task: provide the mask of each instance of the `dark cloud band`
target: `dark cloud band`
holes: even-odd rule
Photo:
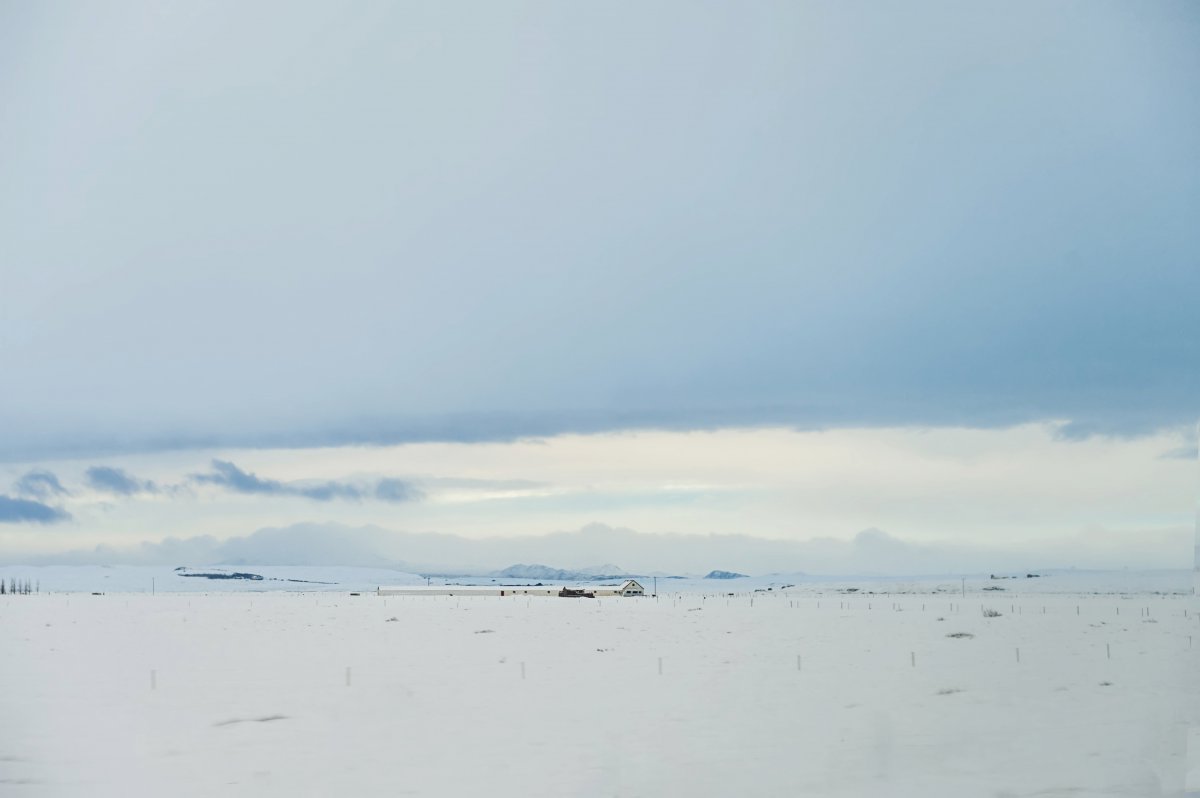
[[[230,461],[214,459],[211,464],[211,472],[191,475],[191,480],[198,484],[214,485],[236,493],[257,495],[302,497],[321,502],[336,500],[357,501],[373,498],[377,500],[397,503],[415,501],[423,497],[423,493],[413,485],[401,480],[389,478],[380,480],[372,485],[360,485],[348,482],[326,481],[313,483],[303,482],[285,482],[262,478],[255,474],[242,469]]]
[[[18,495],[39,499],[45,499],[57,496],[67,495],[69,493],[63,486],[54,473],[43,470],[31,470],[20,478],[14,486]]]
[[[145,492],[156,492],[158,487],[151,481],[141,481],[122,469],[104,466],[94,466],[87,469],[86,474],[87,483],[94,489],[121,495],[127,496]]]
[[[68,520],[72,517],[65,510],[36,501],[0,495],[0,523],[27,523],[50,524]]]

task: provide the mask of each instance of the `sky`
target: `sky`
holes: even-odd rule
[[[501,567],[517,554],[577,567],[598,558],[629,568],[868,569],[1061,565],[1185,567],[1190,563],[1200,371],[1200,136],[1200,10],[1191,2],[939,3],[884,7],[839,3],[356,3],[301,2],[88,5],[0,3],[0,562],[293,557]],[[904,547],[910,560],[865,551],[879,542]]]

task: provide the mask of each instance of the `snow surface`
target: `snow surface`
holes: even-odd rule
[[[40,592],[127,593],[309,591],[328,591],[339,592],[373,590],[380,584],[426,584],[423,577],[390,569],[351,567],[327,567],[232,565],[174,568],[157,566],[0,566],[0,578],[5,580],[30,581],[38,584]],[[211,580],[196,576],[186,578],[183,574],[219,573],[247,572],[263,576],[263,580]]]
[[[593,575],[573,580],[532,577],[467,576],[431,578],[388,568],[321,566],[276,566],[226,564],[175,568],[160,566],[0,566],[0,579],[36,582],[41,592],[67,592],[142,593],[191,592],[212,593],[282,591],[371,591],[382,585],[501,584],[595,582]],[[964,581],[959,575],[908,577],[866,577],[824,576],[786,573],[724,580],[695,576],[685,577],[632,575],[649,591],[656,583],[660,592],[744,592],[783,588],[815,595],[852,586],[863,592],[914,593],[959,593]],[[1065,570],[1044,572],[1037,578],[990,579],[987,573],[964,577],[967,591],[981,591],[992,586],[1004,594],[1062,593],[1137,594],[1191,594],[1193,572],[1184,570],[1110,572]],[[263,580],[215,580],[181,576],[180,573],[248,572],[264,576]],[[614,575],[613,583],[619,583],[623,576]]]
[[[815,582],[763,593],[767,579],[696,585],[696,590],[652,597],[611,599],[395,597],[324,592],[246,591],[243,584],[208,582],[207,593],[46,593],[57,576],[41,570],[42,594],[0,597],[0,626],[7,649],[0,661],[0,792],[5,796],[415,795],[778,796],[1179,796],[1199,791],[1200,627],[1191,595],[1154,592],[1163,582],[1154,576],[1093,578],[1076,593],[1053,589],[1055,580],[999,580],[1008,590],[983,592],[977,579],[964,596],[948,592],[958,580]],[[107,583],[145,576],[115,568]],[[319,575],[304,569],[279,569],[293,578]],[[77,573],[73,583],[87,591],[87,576]],[[1003,614],[985,619],[981,607]]]

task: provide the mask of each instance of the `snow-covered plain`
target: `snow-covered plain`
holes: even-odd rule
[[[685,584],[690,590],[637,599],[389,597],[331,592],[220,592],[226,583],[208,583],[208,593],[49,593],[45,574],[40,595],[0,597],[0,794],[7,796],[413,795],[780,796],[1180,796],[1199,791],[1200,627],[1190,594],[1155,589],[1155,580],[1106,578],[1110,590],[1064,590],[1062,579],[973,581],[962,597],[950,580],[811,582],[781,591],[751,592],[766,580]]]

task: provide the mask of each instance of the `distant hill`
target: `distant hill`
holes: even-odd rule
[[[501,578],[542,580],[581,581],[625,576],[624,572],[616,566],[608,565],[594,569],[578,570],[559,569],[540,564],[516,564],[499,571],[492,572],[489,576]]]
[[[712,570],[703,578],[708,579],[727,579],[746,578],[747,575],[735,572],[716,570]]]
[[[580,568],[579,572],[588,574],[608,576],[623,576],[629,574],[625,570],[614,564],[609,564]]]

